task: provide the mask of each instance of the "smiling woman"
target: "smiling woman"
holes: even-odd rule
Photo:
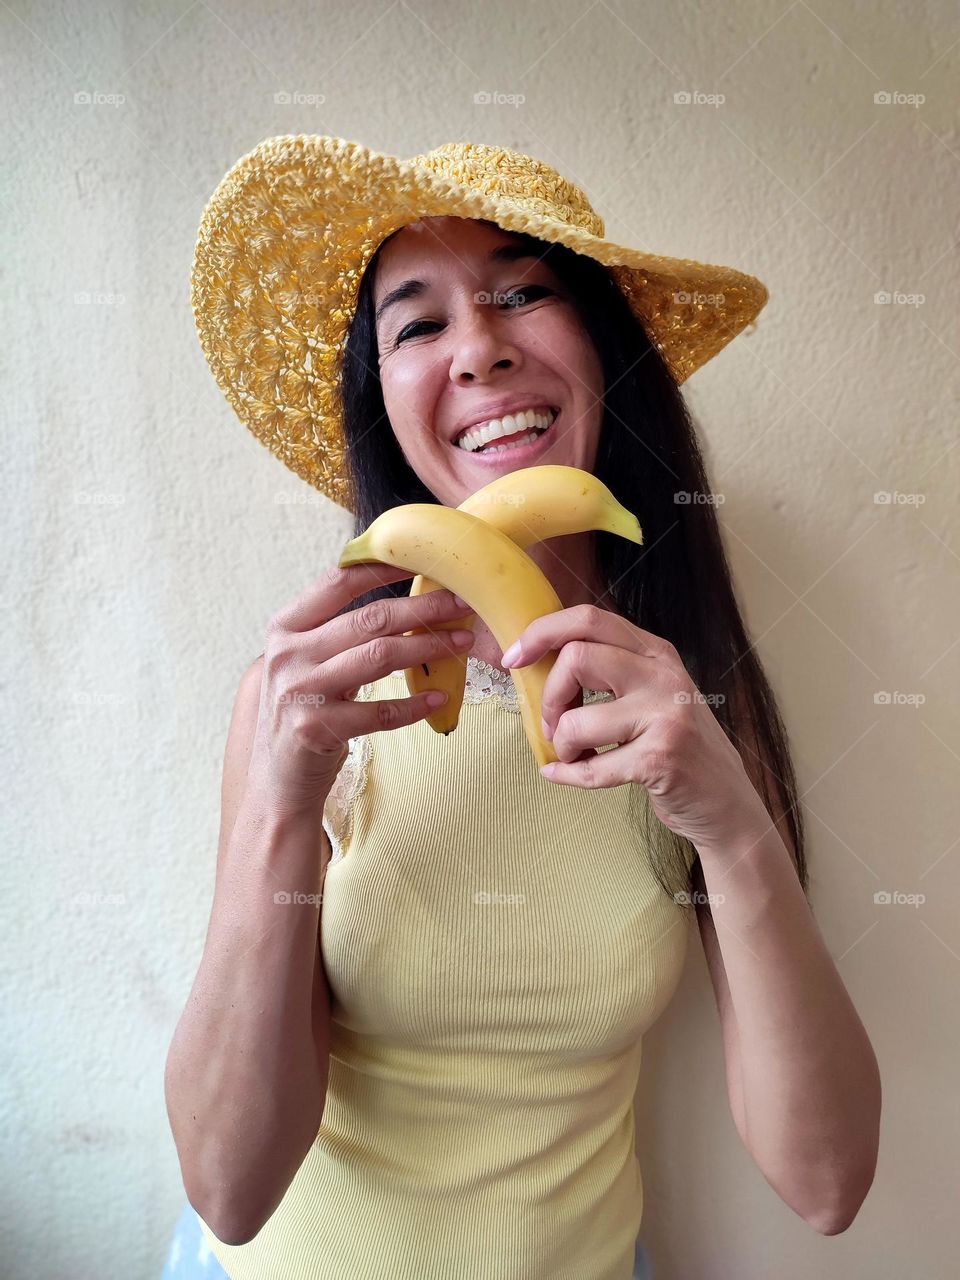
[[[414,722],[403,680],[409,577],[354,595],[335,572],[321,611],[302,596],[269,640],[300,656],[316,708],[310,725],[347,755],[324,802],[311,808],[298,846],[324,890],[297,957],[291,911],[258,935],[246,987],[233,978],[238,922],[221,911],[197,997],[185,1012],[171,1085],[180,1156],[203,1210],[202,1236],[234,1280],[311,1274],[316,1280],[508,1275],[519,1280],[626,1280],[649,1275],[633,1108],[645,1033],[670,1002],[682,974],[694,902],[701,923],[711,915],[698,848],[656,816],[656,796],[631,775],[625,785],[554,785],[532,762],[502,655],[478,618],[464,709],[455,734]],[[793,886],[792,914],[807,885],[795,780],[778,708],[739,612],[693,425],[678,384],[746,326],[767,299],[761,282],[732,270],[616,246],[583,192],[543,162],[506,149],[458,142],[403,162],[339,139],[271,139],[234,167],[209,206],[199,238],[193,296],[205,354],[239,415],[289,468],[352,511],[358,536],[387,509],[412,502],[456,506],[499,472],[547,461],[591,471],[643,525],[643,550],[607,531],[549,539],[529,549],[564,606],[535,620],[563,652],[591,648],[600,681],[571,712],[578,724],[636,732],[643,715],[615,693],[614,672],[657,672],[656,707],[692,680],[712,708],[682,718],[705,735],[694,799],[734,791],[752,818],[760,807],[737,755],[756,765],[756,788],[790,840],[778,866]],[[238,866],[291,870],[288,832],[238,851],[227,841],[216,901],[244,902]],[[256,735],[274,649],[245,677],[247,738]],[[736,1003],[768,1011],[775,999],[740,968]],[[625,755],[608,733],[583,763],[598,772]],[[243,831],[269,827],[255,788]],[[733,1003],[718,984],[725,1036],[735,1045]],[[567,682],[581,673],[561,654],[553,670]],[[712,284],[728,288],[709,304],[688,300]],[[802,1211],[832,1210],[817,1187]],[[335,667],[351,675],[344,698],[332,684]],[[230,1044],[218,1019],[207,1010],[230,1010]],[[561,740],[572,722],[562,714],[553,727]],[[231,767],[248,777],[249,753]]]

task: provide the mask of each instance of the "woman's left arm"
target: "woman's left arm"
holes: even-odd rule
[[[791,1207],[824,1234],[836,1234],[850,1226],[873,1181],[878,1156],[881,1086],[875,1053],[818,928],[789,853],[735,747],[691,679],[673,645],[612,612],[584,604],[538,617],[504,655],[504,666],[523,666],[556,649],[559,656],[544,685],[543,719],[560,761],[540,771],[557,783],[593,788],[633,782],[643,785],[661,822],[693,843],[699,852],[736,1020],[747,1146],[770,1184]],[[611,690],[612,701],[578,706],[581,687]],[[619,744],[598,755],[596,747]]]
[[[881,1093],[879,1068],[871,1043],[817,926],[784,841],[767,816],[715,845],[697,844],[736,1021],[745,1130],[744,1142],[776,1192],[822,1234],[836,1234],[850,1227],[874,1179],[878,1155]]]

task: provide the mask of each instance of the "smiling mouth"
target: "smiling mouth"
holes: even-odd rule
[[[477,448],[466,448],[460,442],[471,432],[472,428],[467,428],[462,431],[449,443],[460,451],[473,455],[492,453],[504,448],[521,447],[534,442],[551,430],[559,417],[560,409],[554,406],[549,406],[549,421],[547,426],[531,427],[523,427],[507,435],[499,436],[482,444]]]

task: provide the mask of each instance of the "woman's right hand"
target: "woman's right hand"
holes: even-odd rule
[[[387,597],[336,616],[351,600],[376,587],[415,576],[408,571],[376,562],[329,570],[290,605],[270,619],[263,659],[260,706],[247,782],[263,787],[283,813],[313,810],[323,804],[348,753],[350,738],[380,730],[400,728],[421,719],[434,709],[427,702],[428,691],[407,697],[358,703],[353,701],[360,687],[398,670],[446,655],[468,652],[473,640],[472,630],[460,644],[450,630],[406,636],[402,632],[471,615],[471,608],[456,604],[454,594],[444,589],[413,597]]]

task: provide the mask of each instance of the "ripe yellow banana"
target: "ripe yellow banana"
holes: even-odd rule
[[[404,504],[381,513],[362,534],[346,543],[339,560],[340,567],[372,561],[398,566],[432,578],[442,586],[461,596],[486,623],[503,651],[509,647],[535,618],[561,610],[562,604],[548,578],[530,556],[500,530],[468,512],[435,504]],[[556,650],[551,650],[536,662],[516,670],[513,674],[525,734],[539,765],[558,760],[552,744],[541,732],[541,712],[544,683],[557,658]]]
[[[619,503],[604,483],[585,470],[562,465],[541,465],[504,473],[466,499],[458,509],[480,517],[501,531],[522,549],[551,537],[597,530],[614,533],[642,545],[642,533],[637,517]],[[412,695],[434,687],[448,693],[447,701],[425,718],[435,731],[446,734],[457,727],[466,683],[467,655],[454,654],[405,670],[406,683]],[[439,588],[439,582],[418,574],[411,584],[410,596],[420,595]],[[435,625],[434,630],[449,630],[472,625],[470,616]],[[404,634],[420,634],[426,629],[419,626]]]

